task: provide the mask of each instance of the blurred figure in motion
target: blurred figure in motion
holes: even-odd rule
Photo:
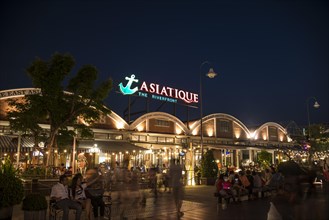
[[[184,215],[183,211],[182,213],[181,210],[182,204],[183,202],[184,192],[182,180],[182,168],[178,161],[172,159],[169,171],[169,175],[170,177],[172,190],[176,208],[177,213],[177,217],[180,217]]]
[[[164,192],[167,192],[167,190],[169,194],[171,191],[169,185],[170,180],[169,175],[169,170],[167,168],[163,170],[162,175],[162,179],[164,188]]]
[[[324,159],[323,162],[322,170],[323,174],[324,180],[328,185],[329,182],[329,166],[327,162],[327,159]]]
[[[128,207],[130,206],[132,197],[130,193],[131,175],[130,171],[128,169],[128,163],[124,162],[120,168],[116,171],[116,181],[118,193],[118,201],[119,205],[120,219],[128,219],[127,214]]]
[[[281,172],[284,178],[281,185],[278,188],[277,195],[272,197],[270,203],[270,207],[267,220],[302,219],[302,220],[313,219],[322,219],[319,215],[316,211],[316,207],[311,208],[312,203],[309,197],[305,197],[305,193],[308,193],[309,185],[309,172],[301,167],[294,161],[290,160],[290,161],[280,163],[278,169],[279,172]]]
[[[148,174],[149,182],[150,186],[149,187],[151,188],[151,192],[153,193],[155,198],[157,198],[157,170],[153,165],[153,167],[149,169]]]
[[[98,180],[99,176],[87,182],[82,182],[83,180],[83,176],[79,173],[78,173],[73,177],[71,185],[71,198],[81,204],[83,208],[86,212],[86,219],[90,220],[91,218],[92,220],[92,210],[91,199],[89,198],[87,198],[86,193],[85,191],[88,186],[92,184]]]
[[[101,218],[102,217],[104,216],[105,208],[105,204],[103,199],[104,189],[104,180],[102,175],[99,175],[103,173],[98,172],[97,168],[93,169],[91,169],[87,170],[86,175],[86,179],[88,186],[86,189],[86,193],[87,197],[91,200],[91,204],[93,209],[93,214],[96,219],[100,213]]]

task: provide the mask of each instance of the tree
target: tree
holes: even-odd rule
[[[201,176],[204,177],[216,177],[218,172],[218,167],[214,157],[213,152],[212,150],[208,150],[204,155],[201,162]]]
[[[39,108],[35,105],[32,106],[30,102],[24,100],[18,99],[12,99],[8,101],[9,106],[12,107],[12,110],[8,112],[7,116],[10,124],[11,130],[16,132],[20,132],[24,136],[32,136],[34,141],[34,150],[36,149],[41,150],[38,145],[40,141],[47,141],[43,135],[43,130],[38,123],[41,123],[46,116],[44,112]]]
[[[271,164],[272,158],[272,154],[268,152],[265,150],[261,150],[257,155],[257,162],[263,167],[269,167]]]
[[[87,126],[98,120],[101,115],[110,113],[110,110],[104,106],[103,101],[107,96],[112,87],[112,80],[108,79],[96,86],[95,84],[97,79],[98,73],[97,69],[91,65],[86,65],[80,68],[75,76],[67,80],[65,79],[70,75],[75,63],[73,57],[68,54],[63,54],[55,53],[49,61],[42,60],[38,57],[27,69],[27,74],[31,77],[33,86],[40,89],[40,94],[27,95],[25,98],[26,102],[20,108],[18,104],[12,111],[16,111],[16,117],[11,122],[16,120],[25,122],[24,115],[36,110],[35,118],[29,128],[38,128],[37,124],[41,121],[45,121],[50,125],[50,129],[47,142],[47,146],[49,153],[46,164],[49,165],[49,160],[52,156],[52,149],[57,147],[57,139],[61,130],[67,130],[68,125],[85,134],[91,134],[91,129]],[[83,123],[77,119],[83,119]],[[63,85],[67,81],[67,86]]]
[[[307,145],[309,146],[309,162],[311,163],[314,158],[314,155],[321,152],[325,152],[325,151],[329,150],[329,134],[328,127],[323,124],[313,124],[315,125],[311,125],[309,128],[310,137],[308,137]]]

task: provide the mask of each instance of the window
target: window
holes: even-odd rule
[[[149,136],[148,139],[149,142],[157,142],[157,137],[151,136]]]
[[[108,139],[108,137],[109,139],[108,134],[104,133],[94,133],[94,138],[97,139]]]
[[[0,133],[10,134],[12,132],[9,126],[2,126],[0,127],[1,129]]]
[[[139,141],[139,136],[137,135],[132,135],[131,137],[132,141]]]
[[[142,141],[146,142],[144,141],[146,141],[146,136],[141,135],[140,137],[139,135],[139,140]]]
[[[222,133],[226,133],[230,132],[230,125],[229,121],[225,121],[221,120],[220,123],[220,132]]]
[[[182,139],[178,138],[176,138],[175,141],[175,143],[179,144],[182,143]]]
[[[166,140],[167,143],[174,143],[174,138],[171,138],[167,137]]]
[[[123,135],[119,134],[110,134],[109,137],[109,139],[116,140],[122,140],[123,139]]]
[[[268,127],[269,139],[271,141],[277,141],[278,139],[278,132],[276,127]]]
[[[155,125],[155,126],[164,127],[169,127],[170,125],[169,121],[163,120],[156,120]]]
[[[139,141],[146,142],[146,136],[144,135],[132,135],[131,137],[132,141]]]

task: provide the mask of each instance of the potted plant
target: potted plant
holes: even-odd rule
[[[11,219],[12,215],[13,206],[17,204],[21,203],[22,200],[24,195],[24,188],[21,180],[17,175],[17,169],[15,169],[9,158],[10,157],[4,158],[4,162],[0,161],[0,219]]]
[[[41,220],[46,219],[47,208],[48,206],[47,201],[45,195],[38,193],[32,193],[27,195],[26,195],[24,199],[23,200],[22,208],[24,211],[24,219],[29,220]]]
[[[203,156],[202,160],[201,161],[201,183],[203,184],[210,185],[214,185],[215,183],[218,171],[218,167],[214,157],[213,152],[212,150],[208,150]]]

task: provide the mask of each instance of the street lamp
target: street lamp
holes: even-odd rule
[[[317,108],[321,107],[320,106],[315,97],[310,97],[307,99],[306,106],[307,104],[307,108],[308,124],[308,138],[310,138],[310,121],[309,106],[309,102],[310,100],[314,100],[315,101],[313,107],[317,109]]]
[[[208,61],[204,61],[200,66],[200,98],[199,96],[200,104],[200,140],[201,154],[201,158],[203,158],[203,110],[202,87],[202,79],[203,75],[202,72],[202,68],[205,64],[209,64],[207,65],[211,66],[211,63]],[[206,75],[206,76],[212,79],[213,78],[217,75],[211,67]]]
[[[65,166],[66,168],[67,160],[67,151],[68,150],[64,149],[64,154],[65,162]]]

